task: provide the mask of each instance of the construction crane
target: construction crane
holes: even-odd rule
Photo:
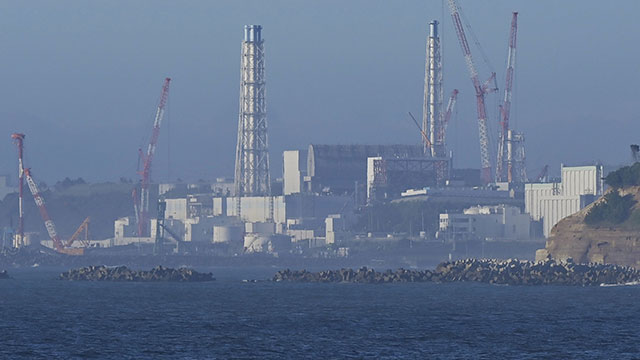
[[[489,151],[489,142],[487,124],[487,119],[485,101],[485,94],[495,91],[497,87],[489,88],[490,83],[495,81],[495,72],[490,77],[484,84],[480,83],[477,72],[459,13],[458,7],[455,0],[448,0],[451,15],[456,32],[470,75],[476,93],[478,120],[478,124],[482,172],[482,179],[485,185],[492,182],[492,169]]]
[[[507,146],[509,126],[510,111],[512,96],[512,92],[516,54],[517,20],[518,12],[513,12],[510,30],[508,49],[508,53],[503,104],[500,107],[500,130],[496,166],[496,179],[501,182],[512,177],[510,176],[505,176],[505,171],[507,159]]]
[[[409,115],[412,120],[417,127],[421,134],[423,138],[426,148],[430,148],[432,145],[431,140],[430,142],[429,137],[425,132],[420,126],[420,125],[416,119],[411,112],[408,112]]]
[[[19,133],[13,133],[11,136],[18,148],[18,166],[19,174],[18,172],[19,182],[19,198],[18,202],[19,212],[19,217],[18,232],[16,235],[16,239],[14,247],[18,247],[22,245],[24,241],[24,209],[23,204],[24,174],[23,151],[23,146],[25,134]]]
[[[50,218],[46,208],[44,200],[36,184],[31,175],[31,170],[28,168],[24,170],[24,176],[36,204],[39,210],[49,236],[53,243],[54,248],[57,252],[70,255],[84,255],[84,248],[74,248],[66,247],[58,235],[54,222]]]
[[[134,208],[138,229],[138,237],[147,236],[147,227],[149,219],[149,191],[152,163],[159,135],[160,128],[164,114],[165,106],[168,98],[170,78],[166,78],[163,85],[160,99],[154,120],[151,137],[147,149],[146,155],[140,151],[140,159],[143,165],[142,170],[137,173],[141,176],[140,187],[140,193],[138,194],[135,188],[133,191],[134,203]]]
[[[457,89],[454,89],[449,99],[445,112],[443,116],[443,124],[439,131],[437,135],[440,143],[444,144],[446,140],[446,130],[454,108],[457,100],[457,96],[459,92]]]
[[[536,182],[544,182],[547,177],[549,165],[545,165],[541,171],[536,178]]]
[[[78,239],[84,247],[89,247],[90,243],[89,242],[89,229],[90,217],[87,217],[81,224],[71,237],[67,241],[65,245],[68,248],[72,247],[73,243]],[[79,237],[84,231],[84,238],[79,238]]]

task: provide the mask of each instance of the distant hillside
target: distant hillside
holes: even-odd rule
[[[67,180],[58,183],[50,189],[43,190],[43,195],[50,216],[56,224],[59,234],[63,239],[71,236],[86,217],[91,216],[90,235],[93,239],[101,239],[113,237],[114,227],[113,221],[122,216],[134,216],[131,193],[134,184],[126,183],[109,183],[87,184],[80,180],[73,181]],[[47,233],[39,212],[29,191],[25,188],[25,232],[41,232],[40,239],[48,239]],[[9,194],[0,203],[0,226],[5,227],[17,228],[18,220],[18,194]]]

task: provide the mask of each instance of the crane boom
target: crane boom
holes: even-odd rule
[[[536,182],[543,182],[547,176],[548,172],[549,165],[545,165],[541,171],[536,178]]]
[[[151,138],[148,145],[146,154],[143,158],[143,167],[139,174],[141,177],[140,203],[134,203],[134,209],[136,209],[136,216],[138,223],[138,236],[145,236],[147,229],[147,224],[149,217],[149,189],[152,163],[159,136],[159,132],[164,115],[165,106],[168,98],[170,78],[166,78],[163,85],[160,100],[156,112],[153,125]]]
[[[505,168],[507,147],[507,136],[509,128],[510,110],[512,98],[512,92],[516,54],[517,22],[517,18],[518,12],[513,12],[510,30],[508,50],[507,66],[506,71],[504,96],[503,103],[500,108],[500,123],[501,127],[500,136],[498,144],[498,154],[496,165],[496,175],[498,180],[504,181],[505,176],[504,172]]]
[[[429,139],[429,137],[425,132],[420,126],[418,122],[411,112],[408,112],[409,115],[420,132],[426,145],[426,147],[430,148],[432,145],[432,144]]]
[[[89,243],[88,239],[89,229],[90,217],[87,217],[81,224],[71,237],[67,241],[65,245],[67,247],[71,247],[76,240],[77,240],[81,233],[85,233],[84,239],[79,239],[83,245],[83,246],[88,247]]]
[[[457,100],[457,96],[459,92],[457,89],[454,89],[451,94],[444,114],[443,115],[443,124],[438,135],[439,140],[441,143],[445,143],[446,137],[446,129],[451,117],[454,108]]]
[[[449,7],[454,26],[467,66],[476,94],[478,119],[478,124],[482,172],[482,179],[485,184],[492,183],[492,178],[491,163],[489,153],[489,143],[487,125],[486,109],[484,95],[489,92],[487,84],[481,84],[478,78],[478,74],[475,66],[471,52],[462,23],[457,5],[455,0],[448,0]],[[496,75],[492,73],[492,78]]]
[[[42,197],[36,184],[31,175],[31,172],[29,168],[24,169],[24,173],[25,179],[32,194],[35,202],[39,210],[49,236],[53,242],[54,248],[58,251],[63,252],[64,246],[57,233],[57,231],[54,223],[49,216],[47,211],[43,197]]]

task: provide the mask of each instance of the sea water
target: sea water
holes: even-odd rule
[[[279,269],[272,268],[239,269],[219,268],[204,268],[196,270],[212,271],[218,280],[205,283],[146,283],[70,282],[57,280],[58,274],[65,269],[37,269],[9,270],[14,279],[0,281],[0,358],[15,359],[217,359],[240,358],[273,359],[338,359],[347,358],[396,359],[458,359],[491,358],[539,359],[640,358],[640,308],[640,287],[496,286],[472,283],[436,284],[309,284],[264,282],[246,283],[242,279],[266,279]]]

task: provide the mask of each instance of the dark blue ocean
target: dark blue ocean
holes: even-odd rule
[[[0,358],[13,359],[302,359],[362,359],[608,359],[640,358],[640,286],[582,288],[578,287],[510,287],[466,283],[450,284],[387,284],[383,285],[337,284],[245,283],[241,279],[270,277],[277,269],[199,269],[213,272],[218,281],[207,283],[112,283],[64,282],[55,279],[63,269],[38,269],[9,270],[14,279],[0,281]]]

